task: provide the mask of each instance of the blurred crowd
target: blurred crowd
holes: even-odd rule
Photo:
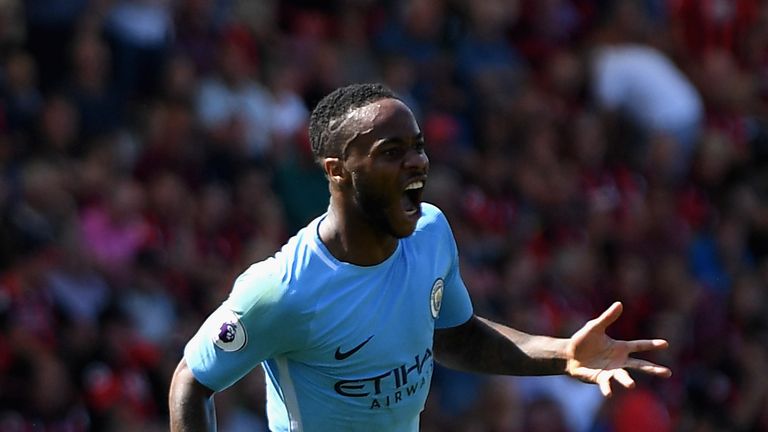
[[[412,107],[425,134],[432,168],[426,197],[445,211],[459,243],[462,271],[477,312],[530,332],[566,336],[617,299],[625,303],[624,314],[608,333],[617,338],[667,337],[671,349],[645,357],[673,368],[671,380],[637,377],[637,388],[604,401],[596,388],[563,377],[533,378],[484,377],[437,368],[422,423],[423,431],[488,432],[768,431],[768,113],[768,1],[764,0],[183,0],[0,0],[0,431],[166,431],[168,383],[188,338],[227,294],[235,276],[253,262],[271,255],[289,236],[328,207],[328,185],[312,159],[306,130],[309,112],[323,95],[347,83],[378,81],[389,85]],[[216,397],[220,431],[265,431],[263,375],[256,372]]]

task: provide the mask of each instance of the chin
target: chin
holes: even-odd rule
[[[399,202],[389,206],[382,206],[377,202],[361,200],[362,206],[362,212],[364,216],[375,230],[398,239],[409,237],[415,231],[418,221],[422,214],[420,206],[418,210],[412,214],[408,214],[400,207]]]
[[[399,239],[406,238],[410,236],[414,233],[416,226],[415,224],[406,230],[401,230],[397,232],[393,233],[393,236]]]
[[[415,230],[418,217],[414,220],[404,217],[404,215],[398,215],[395,217],[389,217],[385,220],[381,221],[379,225],[379,229],[390,236],[399,239],[409,237]]]
[[[413,215],[405,215],[399,223],[391,225],[391,231],[394,237],[399,238],[404,238],[412,235],[416,228],[418,221],[421,216],[421,211],[419,211]]]

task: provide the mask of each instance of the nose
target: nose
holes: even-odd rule
[[[429,166],[429,159],[426,153],[423,149],[413,149],[409,151],[409,152],[404,162],[404,167],[407,169],[411,169],[420,171],[424,173],[428,172]]]

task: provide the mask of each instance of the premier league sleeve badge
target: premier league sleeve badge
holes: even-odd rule
[[[238,316],[233,311],[222,308],[215,313],[211,320],[211,335],[215,346],[226,352],[233,352],[238,351],[246,345],[247,341],[247,333]]]

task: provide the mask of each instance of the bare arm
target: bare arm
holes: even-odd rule
[[[566,351],[567,339],[560,339],[543,336],[534,336],[474,315],[468,322],[458,327],[436,330],[434,346],[436,359],[442,364],[450,368],[472,372],[509,375],[546,375],[563,374],[566,370]]]
[[[620,316],[623,306],[616,302],[598,317],[589,321],[570,338],[563,339],[532,335],[474,316],[466,323],[458,327],[436,331],[434,344],[436,360],[449,367],[467,371],[514,375],[543,375],[564,373],[588,383],[598,384],[602,393],[606,396],[612,395],[611,382],[615,381],[630,389],[635,384],[626,369],[632,369],[660,377],[670,377],[670,369],[645,360],[630,357],[631,353],[663,349],[669,345],[662,339],[622,341],[612,339],[605,334],[605,329]]]
[[[216,428],[215,408],[212,396],[214,392],[204,386],[197,381],[187,366],[186,362],[182,359],[174,373],[171,383],[169,396],[170,432],[214,432]]]

